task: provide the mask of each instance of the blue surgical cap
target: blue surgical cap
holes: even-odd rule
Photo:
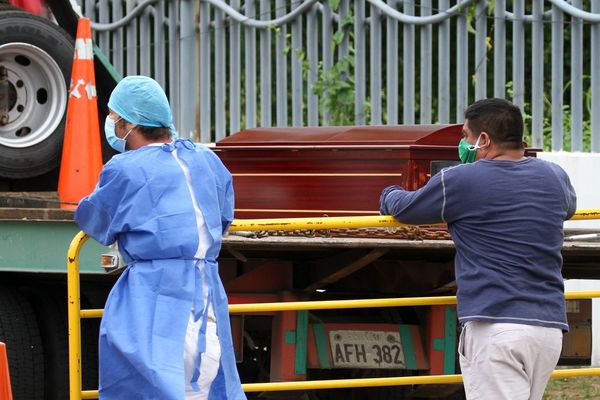
[[[128,76],[121,80],[112,92],[107,106],[114,112],[124,119],[136,125],[152,127],[163,127],[167,128],[171,131],[172,135],[176,137],[176,130],[173,124],[173,118],[169,103],[165,93],[159,84],[151,78],[144,76]]]

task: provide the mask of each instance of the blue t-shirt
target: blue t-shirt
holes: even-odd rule
[[[397,186],[385,188],[381,196],[381,214],[392,215],[401,222],[409,224],[428,224],[446,222],[456,247],[455,268],[459,321],[463,324],[468,321],[507,322],[552,327],[568,330],[565,307],[561,249],[563,242],[563,223],[576,212],[576,195],[567,175],[558,165],[535,158],[528,158],[521,161],[495,160],[482,160],[445,169],[431,178],[425,186],[416,191],[406,191]]]

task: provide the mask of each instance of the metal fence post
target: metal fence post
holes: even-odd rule
[[[370,124],[375,125],[381,125],[382,121],[382,81],[381,77],[382,63],[382,54],[381,43],[382,39],[381,30],[381,14],[377,6],[371,5],[370,10],[370,58],[369,73],[370,77],[369,81],[370,89]]]
[[[523,0],[514,0],[513,7],[514,14],[513,27],[513,94],[513,102],[523,111],[525,102],[524,98],[525,94],[524,71],[524,17],[525,4]]]
[[[169,90],[168,90],[171,107],[174,113],[174,123],[178,130],[180,130],[181,112],[179,105],[179,75],[177,66],[179,65],[179,29],[177,21],[179,20],[179,5],[178,0],[170,0],[168,6],[169,19],[168,34],[169,39],[168,46],[169,59],[170,61],[166,67],[169,76],[168,80]]]
[[[256,52],[256,33],[253,27],[247,26],[244,29],[244,50],[245,60],[244,64],[245,70],[245,80],[244,84],[245,90],[245,116],[246,120],[245,129],[256,127]],[[245,15],[251,18],[256,18],[255,5],[255,0],[247,0],[244,5],[245,11]]]
[[[410,24],[404,24],[403,29],[403,97],[402,101],[403,105],[403,124],[414,124],[414,110],[415,88],[414,79],[415,81],[415,65],[414,60],[415,56],[414,41],[414,25]],[[410,0],[404,2],[404,13],[410,15],[414,15],[414,2]]]
[[[292,24],[291,51],[292,87],[292,126],[297,127],[302,126],[304,122],[303,116],[304,112],[303,108],[304,92],[303,88],[304,84],[302,74],[302,65],[301,54],[305,55],[302,41],[303,21],[303,16],[298,16],[296,20]],[[301,3],[300,0],[292,0],[292,9],[300,7]]]
[[[229,43],[229,109],[230,115],[229,134],[237,133],[240,129],[241,111],[241,85],[240,60],[241,56],[240,35],[240,24],[236,21],[230,20]],[[237,11],[240,7],[240,0],[231,0],[231,7]]]
[[[306,43],[307,52],[306,52],[308,64],[307,79],[307,126],[319,126],[319,98],[313,93],[313,87],[318,78],[318,28],[317,9],[316,5],[313,5],[307,14]]]
[[[260,106],[261,127],[271,127],[271,29],[263,29],[260,32],[260,100],[261,108]],[[260,1],[260,19],[270,19],[271,12],[270,1]]]
[[[386,17],[386,98],[387,124],[398,124],[398,70],[398,48],[397,44],[398,38],[398,23],[394,18]],[[398,0],[387,0],[387,4],[394,8],[395,8]]]
[[[450,101],[450,29],[450,21],[446,19],[438,25],[438,112],[437,121],[440,123],[448,123],[450,119],[449,117]],[[438,8],[442,11],[449,9],[449,0],[439,0]]]
[[[600,23],[596,23],[592,25],[591,52],[591,87],[596,88],[600,87]],[[591,152],[600,153],[600,91],[592,89],[591,119],[592,131],[591,140]],[[600,13],[600,1],[592,1],[592,12],[596,13]]]
[[[181,119],[179,129],[180,136],[184,138],[192,138],[195,130],[195,111],[197,107],[197,102],[195,96],[195,92],[197,83],[196,74],[195,30],[194,21],[194,9],[192,0],[181,0],[180,5],[180,60],[178,73],[180,74],[180,98],[179,103]],[[203,65],[200,71],[203,75],[207,73],[206,68],[209,68],[209,64],[203,58]],[[203,18],[208,17],[203,14]],[[204,86],[202,90],[207,89]]]
[[[552,11],[552,62],[551,71],[552,81],[551,88],[552,116],[551,120],[552,125],[551,129],[552,133],[552,151],[563,151],[562,129],[563,115],[563,76],[562,71],[564,63],[563,60],[563,53],[564,49],[563,44],[563,14],[558,7],[553,6]]]
[[[215,75],[214,79],[215,87],[215,103],[214,107],[215,111],[215,142],[226,137],[226,100],[225,98],[226,84],[225,74],[226,76],[225,57],[226,48],[225,45],[225,17],[222,11],[215,9],[214,20],[215,27],[214,40],[214,50],[215,60],[214,64]]]
[[[466,15],[459,15],[457,18],[457,33],[456,40],[457,44],[456,81],[456,115],[455,122],[459,123],[464,121],[464,112],[467,108],[468,94],[468,36]]]
[[[487,8],[485,2],[481,1],[477,3],[476,10],[476,16],[475,53],[475,100],[480,100],[487,97],[487,32]]]
[[[420,105],[419,109],[420,115],[419,123],[424,124],[430,124],[432,120],[432,33],[432,26],[429,24],[420,27]],[[432,4],[431,0],[423,0],[421,4],[421,10],[420,15],[424,16],[431,15],[432,11]]]
[[[543,83],[544,79],[543,75],[544,69],[543,51],[544,47],[543,40],[544,35],[543,28],[543,14],[544,0],[533,0],[532,17],[533,17],[532,28],[532,74],[531,78],[532,86],[532,143],[530,145],[537,148],[543,148],[543,95]]]
[[[364,125],[366,122],[365,116],[366,78],[366,70],[365,61],[366,55],[365,32],[365,2],[362,0],[354,0],[354,6],[355,10],[354,33],[355,61],[355,70],[354,74],[355,86],[355,125]]]
[[[126,58],[126,75],[133,75],[137,74],[137,29],[136,24],[130,23],[126,29],[126,46],[125,50]],[[135,6],[135,0],[126,0],[126,12],[128,15],[132,11]]]
[[[583,28],[582,19],[571,17],[571,93],[570,99],[571,109],[571,151],[582,151],[583,149],[583,51]],[[580,9],[582,5],[582,0],[573,0],[572,5]]]
[[[506,62],[505,58],[506,54],[506,45],[505,41],[506,33],[505,20],[506,0],[495,0],[494,19],[494,97],[501,98],[505,98],[506,74]]]
[[[333,17],[333,11],[327,2],[323,4],[322,27],[322,65],[323,71],[328,71],[334,66],[333,38],[333,26],[334,22]],[[330,116],[328,110],[324,109],[322,112],[322,116],[323,124],[327,126],[330,124]],[[327,92],[325,92],[323,96],[327,96]]]

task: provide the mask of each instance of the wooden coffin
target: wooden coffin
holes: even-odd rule
[[[435,173],[446,166],[458,163],[457,145],[461,137],[462,124],[447,125],[296,128],[259,128],[242,131],[224,139],[217,143],[214,150],[234,176],[234,186],[236,201],[235,218],[276,218],[317,216],[378,215],[379,197],[383,188],[390,185],[400,185],[406,189],[415,190],[421,186]]]

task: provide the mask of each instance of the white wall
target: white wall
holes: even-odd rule
[[[577,194],[578,200],[577,208],[600,208],[600,154],[556,152],[542,152],[537,155],[540,159],[547,160],[558,164],[566,171]],[[600,299],[592,299],[592,351],[591,362],[593,366],[600,366]],[[566,280],[565,285],[565,291],[600,290],[600,280]],[[587,221],[569,221],[565,222],[565,228],[585,228],[600,232],[600,220],[589,220]]]
[[[542,152],[537,154],[538,158],[550,161],[559,165],[566,171],[577,194],[578,199],[577,204],[577,209],[592,208],[600,208],[600,154],[581,153],[575,152]],[[584,228],[597,229],[600,233],[600,220],[590,220],[586,221],[567,221],[564,228]]]

